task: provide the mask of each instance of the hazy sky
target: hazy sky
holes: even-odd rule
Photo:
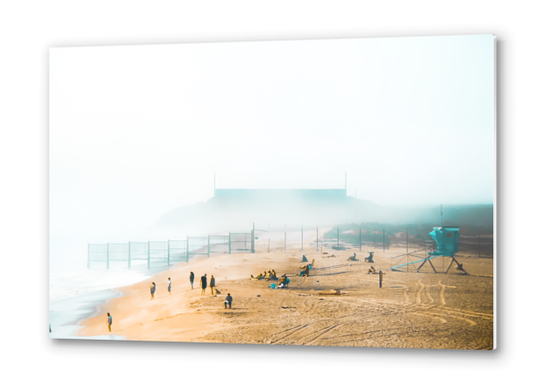
[[[296,41],[64,48],[50,50],[50,194],[51,234],[57,234],[89,228],[95,232],[148,225],[172,208],[209,199],[213,194],[213,172],[217,171],[217,188],[343,188],[344,172],[348,171],[348,195],[387,205],[493,203],[494,117],[494,37],[489,35],[468,36]]]

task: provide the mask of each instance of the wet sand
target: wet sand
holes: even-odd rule
[[[410,348],[493,349],[493,258],[480,258],[474,253],[463,253],[455,257],[469,274],[461,274],[452,267],[448,273],[434,273],[430,265],[425,265],[420,272],[396,272],[390,270],[390,257],[404,253],[404,248],[378,249],[364,247],[361,252],[357,250],[339,251],[324,249],[325,254],[313,247],[303,251],[299,250],[267,252],[267,246],[261,246],[252,254],[219,255],[210,258],[192,260],[187,264],[180,264],[167,271],[158,273],[149,279],[120,289],[123,296],[110,300],[99,308],[99,314],[80,323],[79,336],[103,335],[107,333],[106,313],[110,311],[114,319],[112,333],[128,340],[311,345]],[[270,281],[250,281],[250,276],[274,268],[279,277],[286,273],[291,281],[288,289],[269,289]],[[220,294],[210,295],[210,288],[202,297],[198,279],[204,274],[215,277]],[[315,263],[309,277],[293,276],[299,273],[303,254]],[[379,288],[378,275],[367,275],[370,264],[385,273],[383,287]],[[227,292],[233,296],[232,309],[224,309],[224,299]],[[362,262],[368,251],[374,252],[374,264]],[[153,280],[157,285],[155,299],[150,301],[150,285]],[[439,259],[432,261],[439,272],[448,266]],[[189,279],[190,270],[196,274],[194,290],[190,290]],[[171,296],[167,291],[167,277],[173,281]],[[357,253],[359,261],[346,261],[353,252]],[[335,289],[341,289],[341,295],[327,295]]]

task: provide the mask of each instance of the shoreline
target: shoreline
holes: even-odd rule
[[[55,339],[75,339],[80,338],[77,334],[78,330],[82,328],[81,322],[90,317],[98,316],[101,306],[106,304],[110,300],[118,298],[122,296],[122,288],[132,284],[124,285],[117,285],[107,280],[104,285],[115,285],[110,288],[105,287],[87,291],[70,295],[70,291],[81,289],[88,289],[88,287],[77,286],[69,287],[63,287],[69,296],[61,299],[55,300],[49,302],[49,319],[51,330],[49,337]],[[139,278],[143,280],[147,279],[153,276],[154,274],[166,270],[162,267],[157,270],[137,269],[132,271],[140,274]],[[86,273],[88,270],[84,268],[73,268],[77,277],[82,278],[83,281],[87,281],[90,277]],[[110,270],[117,273],[123,270]]]
[[[110,300],[121,297],[122,293],[116,289],[105,289],[86,293],[82,295],[60,300],[54,301],[50,303],[49,312],[51,331],[48,336],[53,339],[75,339],[79,338],[77,335],[78,330],[82,328],[81,322],[90,317],[95,317],[100,313],[99,308]],[[66,307],[71,308],[66,311]]]

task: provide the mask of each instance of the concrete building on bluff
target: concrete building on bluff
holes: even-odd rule
[[[313,201],[317,200],[322,201],[330,201],[339,202],[347,200],[347,193],[346,189],[215,189],[215,198],[219,199],[253,201],[283,201],[296,200]]]

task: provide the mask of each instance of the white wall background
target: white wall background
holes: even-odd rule
[[[538,326],[540,315],[536,265],[540,249],[521,237],[537,230],[539,209],[531,206],[540,195],[537,167],[540,163],[540,110],[541,68],[539,12],[537,2],[453,1],[444,2],[426,1],[220,1],[90,1],[21,1],[0,3],[0,185],[0,235],[4,290],[1,321],[3,354],[0,375],[7,382],[160,382],[216,381],[244,382],[265,372],[262,382],[282,380],[326,382],[337,381],[423,382],[429,379],[449,383],[460,380],[470,382],[525,379],[538,376],[537,347],[541,340]],[[481,352],[282,347],[141,343],[50,341],[47,331],[48,163],[48,48],[58,46],[139,44],[218,41],[245,41],[318,38],[400,36],[490,33],[498,35],[499,65],[499,252],[499,339],[497,352]]]

